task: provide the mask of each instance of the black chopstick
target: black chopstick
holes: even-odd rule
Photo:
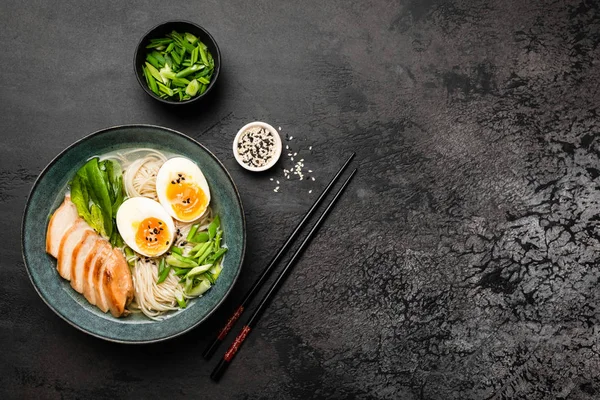
[[[263,297],[259,305],[244,326],[227,351],[217,365],[210,376],[212,380],[219,381],[227,368],[230,364],[249,333],[256,324],[264,311],[268,302],[281,284],[287,272],[296,261],[301,254],[332,208],[347,186],[357,170],[355,169],[346,180],[317,221],[279,275],[275,282],[271,286],[268,291]]]
[[[305,223],[326,196],[331,188],[349,164],[355,155],[355,153],[352,153],[314,203],[279,250],[247,293],[234,313],[230,317],[227,322],[203,353],[203,357],[208,360],[215,352],[221,343],[225,338],[237,320],[254,297],[281,257],[295,238],[298,233],[303,227]]]

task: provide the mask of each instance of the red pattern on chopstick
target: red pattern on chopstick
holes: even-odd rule
[[[225,352],[224,359],[225,361],[230,362],[233,358],[241,345],[247,336],[251,329],[249,326],[245,325],[240,333],[230,347],[226,353]]]
[[[232,328],[235,323],[239,318],[243,312],[244,311],[244,307],[240,305],[236,311],[229,319],[227,323],[219,333],[218,336],[218,340],[224,340],[227,335]]]

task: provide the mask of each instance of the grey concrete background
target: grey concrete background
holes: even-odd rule
[[[176,398],[303,399],[307,398],[426,399],[594,399],[600,397],[599,316],[600,183],[599,94],[600,10],[597,1],[439,0],[363,1],[207,1],[199,2],[95,1],[61,2],[7,0],[0,5],[2,144],[0,150],[1,289],[0,299],[0,398]],[[26,197],[37,175],[52,158],[72,142],[101,128],[128,123],[150,123],[177,129],[204,143],[224,162],[239,187],[248,219],[247,262],[234,291],[217,314],[191,333],[162,344],[143,346],[117,345],[89,337],[58,318],[37,296],[26,274],[20,251],[20,223]],[[199,355],[209,339],[349,152],[356,151],[359,174],[271,305],[219,385],[207,378],[216,361],[206,363]],[[133,76],[133,51],[142,34],[159,22],[179,18],[196,21],[214,34],[223,51],[223,73],[211,101],[185,112],[165,108],[146,96]],[[265,120],[289,135],[316,180],[282,181],[286,160],[264,176],[245,173],[234,161],[229,146],[238,128],[251,120]],[[272,192],[278,179],[281,193]]]

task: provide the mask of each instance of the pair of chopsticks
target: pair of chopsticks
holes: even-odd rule
[[[211,374],[211,379],[218,381],[222,376],[249,333],[257,323],[265,309],[269,301],[282,283],[285,276],[297,260],[341,195],[357,171],[355,168],[335,195],[300,245],[262,299],[259,305],[244,325],[242,329]],[[288,248],[304,225],[328,193],[356,154],[352,153],[344,164],[332,179],[282,246],[244,297],[239,306],[203,353],[203,357],[208,360],[215,352],[264,283],[284,253]]]

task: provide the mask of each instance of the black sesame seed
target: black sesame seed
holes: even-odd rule
[[[171,184],[175,184],[176,182],[175,181],[171,181]]]
[[[162,225],[162,222],[160,221],[157,223],[160,225]]]

